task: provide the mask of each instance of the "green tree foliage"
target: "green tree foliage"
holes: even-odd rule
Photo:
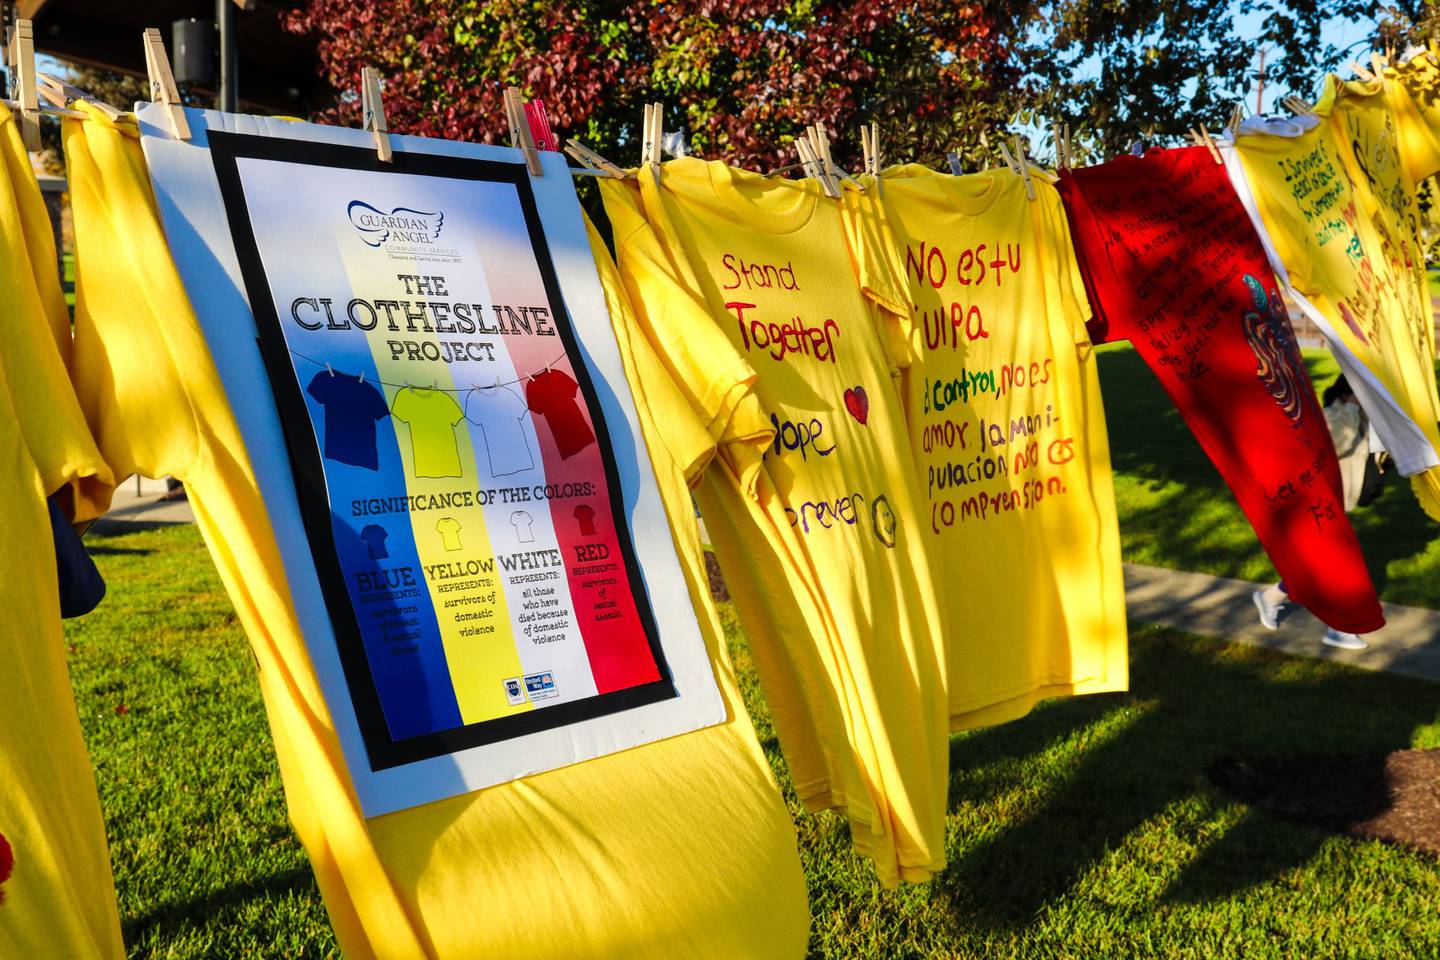
[[[1082,154],[1094,158],[1122,151],[1137,137],[1171,142],[1197,121],[1220,128],[1241,99],[1252,109],[1259,51],[1266,50],[1264,80],[1271,91],[1313,96],[1323,75],[1359,52],[1329,49],[1321,30],[1334,17],[1382,23],[1376,44],[1401,46],[1431,31],[1430,0],[1400,0],[1384,8],[1358,0],[1056,0],[1041,3],[980,0],[421,0],[307,0],[287,21],[289,29],[318,38],[321,73],[342,93],[326,120],[357,124],[359,68],[374,65],[386,79],[387,113],[392,130],[497,143],[507,137],[500,92],[510,84],[545,102],[555,127],[622,163],[634,163],[642,103],[664,101],[667,129],[685,128],[692,152],[763,170],[795,162],[792,140],[805,124],[823,120],[836,136],[841,163],[856,163],[860,124],[880,121],[889,159],[940,165],[946,152],[959,151],[968,169],[993,160],[991,145],[1003,127],[1048,130],[1053,122],[1068,122]],[[1260,35],[1240,36],[1240,21],[1261,24]],[[1048,134],[1032,148],[1048,155]]]

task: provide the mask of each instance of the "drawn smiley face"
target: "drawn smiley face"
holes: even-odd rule
[[[888,548],[894,548],[896,541],[898,520],[888,502],[887,496],[882,494],[872,501],[872,527],[875,537]]]

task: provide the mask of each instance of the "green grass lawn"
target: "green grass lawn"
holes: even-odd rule
[[[748,655],[727,606],[730,637],[749,707],[795,817],[813,910],[812,956],[825,958],[1434,957],[1440,940],[1440,870],[1433,861],[1373,842],[1358,842],[1267,819],[1211,788],[1204,771],[1222,753],[1356,753],[1440,744],[1440,687],[1151,628],[1132,632],[1132,693],[1051,702],[1021,721],[953,739],[947,871],[930,885],[886,893],[849,849],[847,829],[836,815],[805,815],[795,802]],[[109,826],[125,936],[133,958],[330,957],[336,948],[304,854],[288,827],[251,656],[195,529],[176,527],[89,540],[111,588],[97,612],[67,625],[72,676]]]
[[[1146,365],[1128,344],[1099,347],[1098,360],[1109,429],[1124,560],[1258,581],[1274,581],[1276,574],[1235,500]],[[1406,479],[1392,474],[1383,497],[1350,515],[1383,599],[1398,603],[1440,608],[1440,525],[1422,513]],[[1307,350],[1304,355],[1317,389],[1322,390],[1339,372],[1327,350]]]

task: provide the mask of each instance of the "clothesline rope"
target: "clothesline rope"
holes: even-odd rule
[[[489,389],[520,384],[541,372],[537,370],[510,381],[500,381],[497,377],[494,382],[477,384],[468,387],[442,388],[437,385],[428,388],[449,393],[466,394],[477,389]],[[318,360],[293,349],[288,350],[292,355],[329,371],[332,375],[363,376],[348,374],[343,371],[335,371],[330,363]],[[398,389],[414,388],[418,385],[411,383],[396,383],[377,379],[368,382],[376,383]],[[544,371],[548,372],[566,357],[563,352],[544,365]]]

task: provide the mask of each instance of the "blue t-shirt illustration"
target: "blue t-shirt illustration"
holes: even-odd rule
[[[370,558],[375,560],[388,558],[388,551],[385,544],[388,535],[382,526],[369,524],[362,529],[359,536],[366,543]]]
[[[371,470],[378,470],[376,422],[390,413],[382,394],[370,383],[362,382],[358,376],[326,370],[319,373],[310,381],[306,392],[325,408],[324,437],[324,458]]]

